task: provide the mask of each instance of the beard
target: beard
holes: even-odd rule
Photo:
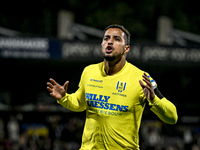
[[[117,61],[121,60],[121,59],[124,54],[122,53],[124,53],[122,48],[121,50],[121,53],[119,53],[115,52],[115,49],[112,49],[114,50],[110,53],[106,53],[106,51],[102,49],[102,53],[103,57],[106,61]]]
[[[106,59],[108,61],[113,61],[117,58],[115,56],[111,55],[107,55],[103,54],[104,59]]]
[[[114,55],[116,54],[109,55],[104,53],[103,54],[103,58],[107,61],[112,62],[116,62],[120,61],[123,56],[123,54]]]

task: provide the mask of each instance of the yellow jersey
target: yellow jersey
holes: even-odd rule
[[[78,90],[74,93],[70,94],[66,93],[66,95],[61,99],[56,101],[65,107],[70,110],[75,111],[82,111],[86,110],[86,119],[82,138],[82,142],[80,150],[139,150],[139,136],[138,134],[141,122],[143,111],[145,107],[146,102],[146,98],[140,85],[139,80],[142,80],[144,72],[128,62],[125,63],[125,65],[119,72],[112,76],[107,75],[104,69],[104,62],[99,63],[91,65],[86,67],[83,72],[80,81]],[[152,105],[151,109],[159,118],[165,122],[173,124],[177,121],[177,117],[176,108],[173,104],[164,97],[161,99],[156,96],[153,100],[148,102],[151,107]],[[153,85],[155,89],[157,85],[153,79],[149,76],[150,80],[152,81],[152,85]]]

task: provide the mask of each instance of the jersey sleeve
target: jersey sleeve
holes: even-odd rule
[[[164,97],[158,89],[157,84],[153,78],[152,79],[150,75],[148,75],[149,78],[151,82],[154,89],[155,97],[152,101],[148,100],[149,104],[150,108],[151,106],[150,110],[156,114],[160,119],[166,123],[171,124],[175,124],[177,122],[178,118],[177,111],[175,105]]]
[[[85,94],[84,85],[84,70],[81,76],[81,79],[79,83],[79,87],[77,91],[74,93],[70,94],[66,93],[64,97],[61,99],[56,101],[60,104],[69,110],[73,111],[78,112],[84,111],[86,108]]]
[[[161,100],[156,94],[155,97],[152,101],[149,101],[149,105],[152,106],[150,110],[156,114],[163,122],[171,124],[175,124],[177,122],[178,118],[177,111],[175,105],[164,97]]]

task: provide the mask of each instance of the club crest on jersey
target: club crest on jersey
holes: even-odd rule
[[[121,92],[125,91],[126,86],[126,82],[120,81],[117,82],[116,90],[121,93]]]

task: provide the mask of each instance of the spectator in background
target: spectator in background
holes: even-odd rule
[[[20,131],[19,124],[17,120],[14,116],[10,116],[10,119],[7,124],[8,134],[9,139],[11,142],[15,142],[18,143],[20,138]]]

